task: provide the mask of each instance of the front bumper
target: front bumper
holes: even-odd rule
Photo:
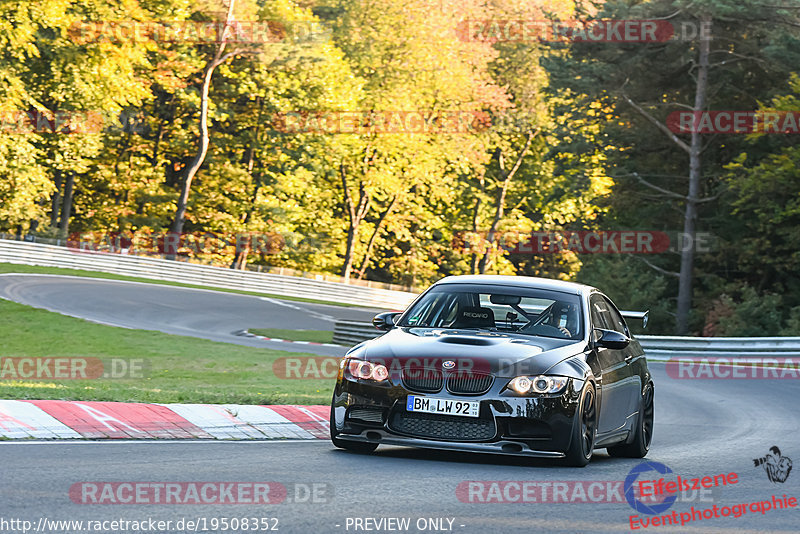
[[[345,440],[427,448],[535,457],[556,458],[563,457],[570,444],[574,418],[583,384],[582,380],[571,379],[561,394],[522,397],[504,389],[510,378],[495,378],[490,389],[482,395],[456,395],[442,391],[438,393],[423,393],[407,389],[402,381],[393,377],[381,384],[343,377],[337,381],[333,399],[333,429],[338,439]],[[406,411],[406,400],[409,395],[457,400],[477,401],[481,404],[478,418],[428,414]]]

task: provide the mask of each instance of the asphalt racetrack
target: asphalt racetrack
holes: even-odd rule
[[[44,520],[154,520],[173,521],[167,532],[195,531],[174,526],[179,519],[195,521],[197,531],[222,531],[220,518],[277,518],[260,524],[288,533],[407,532],[516,533],[529,532],[631,532],[630,515],[643,519],[656,517],[635,511],[622,495],[625,479],[642,461],[612,458],[600,450],[586,469],[563,467],[557,462],[381,446],[374,454],[360,455],[335,449],[327,440],[298,442],[161,442],[143,441],[75,442],[0,442],[0,532],[23,532],[1,521],[30,521],[33,529]],[[670,467],[672,474],[642,471],[639,480],[688,478],[737,473],[737,482],[714,490],[686,492],[657,516],[733,506],[783,497],[800,497],[800,473],[796,467],[784,482],[770,482],[763,467],[755,467],[753,459],[766,456],[771,446],[778,446],[783,456],[800,462],[800,385],[794,380],[677,380],[666,375],[663,363],[651,362],[656,388],[655,436],[648,460]],[[365,319],[373,312],[291,302],[292,307],[259,298],[108,281],[27,275],[0,277],[0,295],[19,302],[111,324],[248,344],[258,341],[239,338],[230,332],[247,326],[329,328],[333,325],[324,316]],[[172,483],[191,482],[274,482],[286,489],[286,497],[274,505],[185,503],[85,504],[69,488],[84,482]],[[637,532],[799,532],[800,508],[759,511],[749,507],[744,516],[696,520],[681,526],[638,526]],[[542,488],[570,481],[599,482],[604,491],[593,495],[613,502],[591,502],[591,497],[570,491],[566,502],[542,503]],[[524,501],[519,488],[525,483],[539,489],[528,495],[529,502],[481,502],[487,500]],[[45,532],[76,532],[82,530],[58,530],[52,527]],[[246,532],[241,523],[231,531]]]
[[[299,345],[249,338],[237,335],[242,329],[261,328],[333,330],[335,319],[367,321],[382,310],[316,304],[208,290],[162,285],[80,277],[30,274],[0,275],[0,297],[20,303],[109,325],[137,329],[161,331],[167,333],[245,345],[337,356],[345,354],[346,348],[314,345]]]

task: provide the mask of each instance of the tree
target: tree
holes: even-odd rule
[[[490,81],[487,62],[494,56],[489,45],[456,39],[458,18],[476,8],[473,2],[467,2],[454,11],[431,9],[428,2],[416,0],[402,4],[387,0],[376,2],[341,2],[335,22],[334,38],[353,66],[354,73],[365,80],[363,95],[357,111],[374,112],[382,119],[389,115],[420,111],[426,118],[458,111],[479,111],[485,107],[502,105],[505,100],[504,92]],[[341,140],[337,153],[338,160],[330,162],[337,170],[336,179],[341,188],[342,210],[347,222],[346,236],[341,274],[348,280],[358,255],[365,259],[372,246],[361,243],[361,227],[368,216],[375,196],[391,198],[397,193],[403,194],[432,181],[446,181],[447,169],[465,156],[455,156],[459,147],[463,155],[478,154],[477,150],[471,151],[478,139],[445,131],[430,132],[410,131],[388,133],[380,127],[377,132]],[[404,28],[404,39],[397,39],[393,34],[396,28]],[[383,225],[392,214],[390,209],[379,224]],[[438,74],[447,70],[447,78]]]
[[[236,49],[225,53],[229,38],[234,29],[234,14],[235,0],[228,0],[228,6],[223,29],[220,33],[218,42],[215,47],[213,55],[207,62],[203,72],[200,94],[200,112],[198,124],[199,137],[197,151],[194,157],[186,167],[180,184],[181,188],[176,207],[175,216],[169,231],[174,234],[181,234],[183,230],[187,205],[191,188],[192,181],[205,160],[209,144],[208,120],[209,100],[209,91],[213,75],[216,68],[237,55],[241,54],[242,50]]]
[[[576,60],[568,70],[574,81],[564,83],[587,93],[614,107],[617,118],[605,127],[608,136],[616,140],[619,147],[611,162],[619,183],[612,202],[619,222],[626,225],[651,226],[681,225],[686,241],[696,243],[696,232],[720,195],[720,168],[734,156],[743,139],[704,136],[698,131],[682,133],[667,126],[668,111],[688,110],[697,117],[711,109],[754,109],[758,96],[768,94],[786,75],[784,36],[791,23],[786,11],[748,2],[714,2],[690,3],[658,1],[638,5],[606,4],[596,18],[627,19],[655,19],[668,21],[676,30],[675,38],[666,42],[576,45],[572,47]],[[684,334],[699,322],[692,314],[698,263],[694,245],[681,247],[677,270],[672,256],[652,260],[640,258],[660,274],[665,274],[677,281],[676,332]],[[686,28],[695,30],[684,35]],[[711,289],[704,284],[703,291]]]

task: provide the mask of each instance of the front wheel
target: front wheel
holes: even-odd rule
[[[654,393],[652,384],[648,384],[645,388],[641,397],[639,415],[633,439],[631,443],[608,447],[607,450],[610,456],[616,457],[639,458],[645,457],[649,451],[653,433],[654,411]]]
[[[334,402],[332,398],[330,416],[330,438],[334,446],[357,453],[371,453],[378,447],[378,443],[360,442],[339,439],[335,424],[334,411]]]
[[[593,453],[596,431],[597,416],[595,388],[593,384],[587,381],[583,389],[573,423],[572,436],[569,448],[566,452],[566,464],[570,466],[583,467],[587,465],[591,459]]]

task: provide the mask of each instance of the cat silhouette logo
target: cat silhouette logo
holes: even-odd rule
[[[790,458],[782,456],[778,446],[772,446],[765,457],[753,459],[755,467],[763,466],[770,481],[774,483],[778,482],[782,483],[786,481],[792,468],[792,462]]]

